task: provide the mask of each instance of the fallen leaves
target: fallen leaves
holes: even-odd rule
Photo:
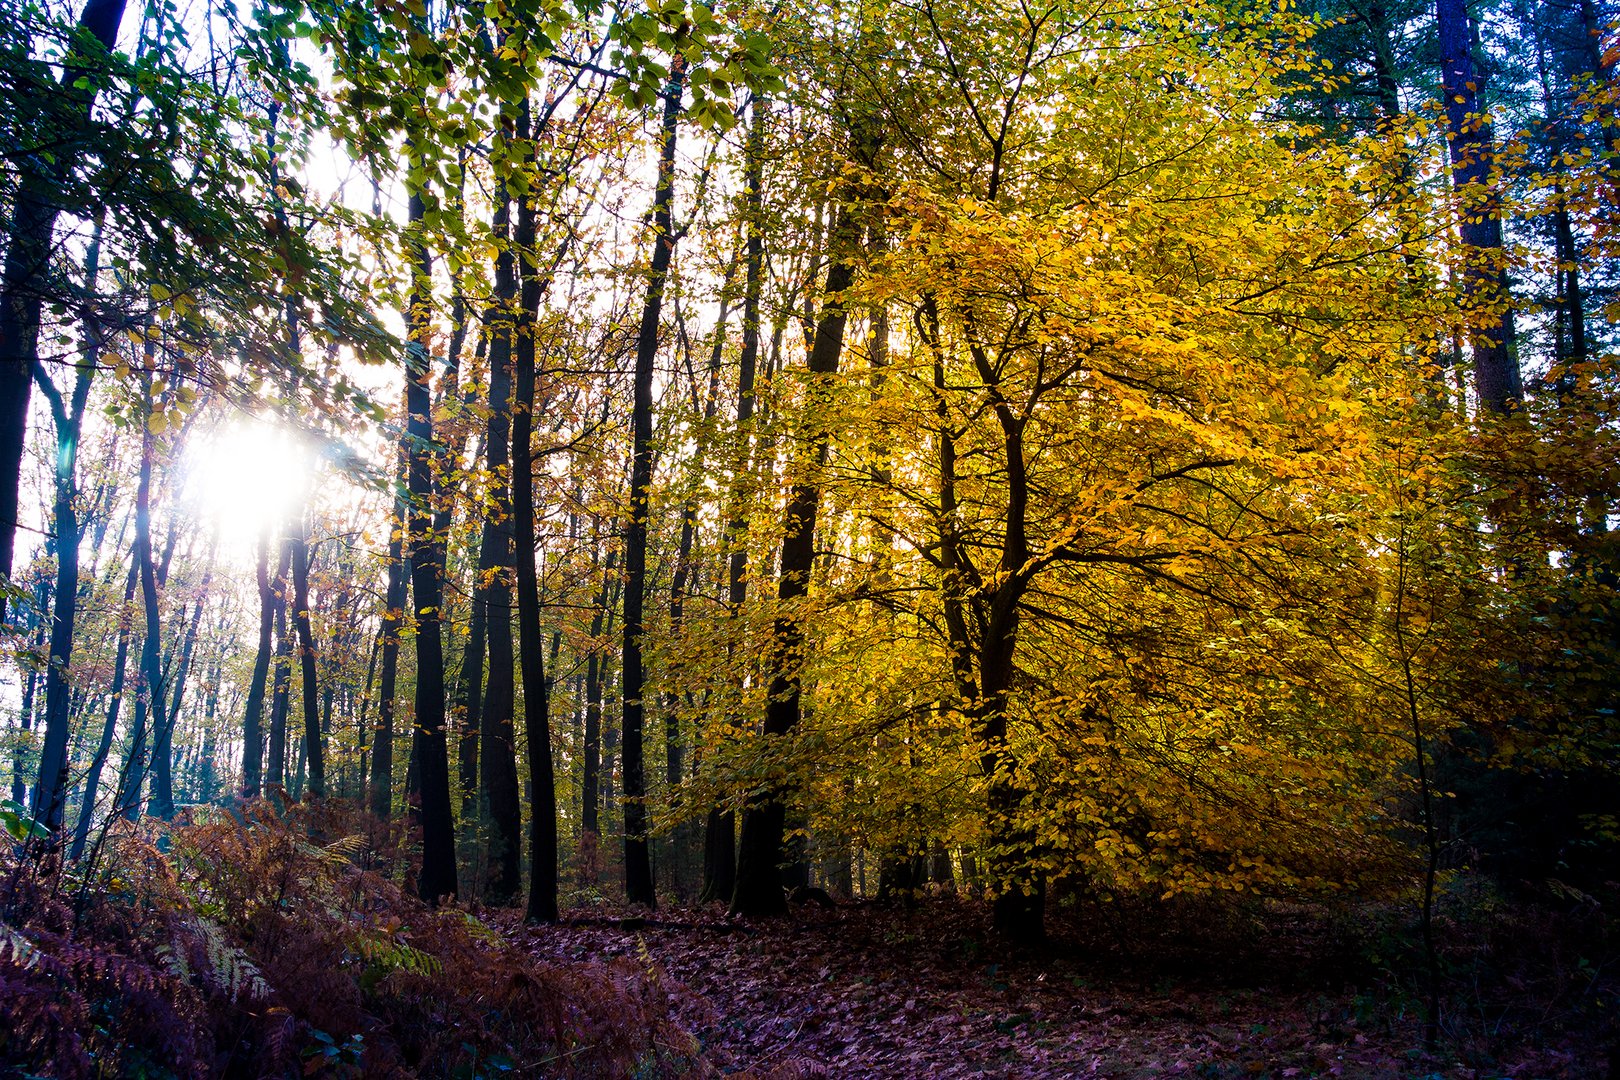
[[[909,910],[851,903],[833,910],[803,909],[786,918],[737,924],[712,911],[681,911],[628,930],[615,919],[582,919],[554,927],[511,927],[510,932],[540,956],[571,960],[606,957],[637,957],[669,995],[677,1017],[700,1039],[707,1064],[725,1075],[763,1080],[832,1076],[853,1080],[1105,1077],[1138,1080],[1156,1077],[1473,1077],[1480,1074],[1451,1061],[1421,1055],[1415,1025],[1374,1018],[1359,1021],[1356,995],[1295,985],[1279,970],[1276,987],[1220,985],[1217,980],[1120,971],[1114,962],[1058,944],[1042,956],[999,956],[987,950],[983,911],[973,904],[937,900]],[[1572,1054],[1548,1050],[1512,1075],[1586,1077]]]

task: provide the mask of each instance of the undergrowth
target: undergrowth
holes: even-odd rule
[[[170,826],[147,822],[117,826],[94,873],[61,868],[51,858],[8,851],[0,856],[0,1077],[333,1077],[660,1076],[704,1071],[694,1041],[673,1022],[668,993],[632,960],[550,963],[528,957],[464,909],[424,907],[378,869],[390,837],[376,834],[364,816],[338,807],[297,807],[281,815],[265,802],[229,811],[209,810]]]

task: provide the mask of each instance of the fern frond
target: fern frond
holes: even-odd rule
[[[323,850],[327,855],[346,861],[351,861],[365,852],[370,844],[364,835],[356,834],[341,838],[325,846]]]
[[[0,922],[0,960],[9,959],[26,970],[32,969],[39,961],[41,953],[37,947],[19,931]]]
[[[198,918],[192,926],[203,944],[203,950],[209,969],[208,978],[211,988],[226,995],[233,1003],[244,998],[250,1001],[259,1001],[269,996],[272,989],[258,967],[242,948],[230,942],[223,927],[211,919]]]

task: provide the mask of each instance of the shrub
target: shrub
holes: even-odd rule
[[[339,806],[296,807],[284,816],[262,801],[227,810],[205,809],[174,825],[117,826],[100,873],[78,880],[12,854],[0,869],[0,1068],[62,1076],[489,1076],[498,1075],[657,1076],[698,1068],[696,1042],[673,1022],[668,994],[632,962],[542,964],[461,908],[428,909],[375,869],[377,845],[362,816]]]

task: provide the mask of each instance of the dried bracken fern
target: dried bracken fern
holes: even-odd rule
[[[109,839],[102,877],[86,884],[83,916],[75,938],[70,914],[43,894],[4,908],[25,913],[0,939],[0,1066],[77,1078],[116,1061],[115,1075],[140,1072],[151,1061],[177,1075],[288,1075],[313,1067],[329,1075],[402,1076],[472,1075],[490,1062],[505,1062],[516,1074],[567,1077],[682,1075],[707,1072],[695,1040],[673,1023],[666,993],[635,962],[544,964],[509,944],[497,930],[459,909],[429,910],[374,867],[395,867],[397,833],[341,806],[294,807],[282,815],[266,802],[195,813],[169,826],[121,824]],[[129,1023],[108,1027],[109,1010]]]

